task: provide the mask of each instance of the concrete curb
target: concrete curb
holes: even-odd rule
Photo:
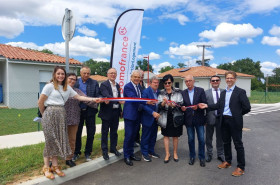
[[[109,165],[123,159],[123,155],[120,157],[118,157],[113,154],[109,154],[110,159],[106,161],[104,160],[102,156],[93,160],[92,161],[83,163],[72,168],[69,168],[65,170],[63,170],[67,176],[63,177],[58,177],[56,174],[54,180],[50,180],[45,177],[41,177],[36,179],[21,183],[23,185],[54,185],[61,184],[68,181],[84,175],[88,173],[92,172]],[[158,132],[157,139],[158,140],[162,139],[163,137],[160,132]],[[140,151],[140,147],[136,147],[138,148],[134,148],[134,152],[136,153],[136,152]],[[123,149],[120,149],[119,152],[123,153]]]

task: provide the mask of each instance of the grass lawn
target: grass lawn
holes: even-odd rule
[[[30,179],[33,177],[42,176],[43,159],[43,155],[44,143],[39,144],[26,146],[8,149],[0,149],[0,184],[13,184],[13,182],[17,182]],[[93,147],[92,158],[100,157],[102,155],[101,148],[101,134],[96,134]],[[122,131],[118,131],[119,136],[118,139],[118,149],[123,148],[124,133],[123,129]],[[76,164],[80,164],[86,162],[83,153],[80,158],[77,160]],[[59,162],[63,169],[67,168],[64,160],[60,160]],[[82,150],[85,148],[86,138],[87,137],[83,137],[82,142],[83,143]]]
[[[250,102],[253,103],[276,103],[280,102],[280,92],[268,92],[266,98],[265,96],[265,92],[253,91],[251,91],[251,97],[249,97]]]
[[[29,109],[0,109],[0,136],[6,135],[23,133],[32,132],[38,131],[38,123],[33,121],[34,118],[37,117],[37,113],[38,109],[36,108],[33,108]],[[101,120],[97,115],[96,118],[96,124],[101,124]],[[40,131],[42,128],[40,124],[40,126]],[[119,120],[123,122],[123,119]]]

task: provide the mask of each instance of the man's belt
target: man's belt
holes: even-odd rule
[[[233,117],[232,116],[224,115],[223,114],[223,118],[226,119],[232,119]]]

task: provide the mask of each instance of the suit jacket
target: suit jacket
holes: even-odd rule
[[[87,90],[86,88],[87,96],[90,97],[100,97],[100,93],[99,86],[97,81],[90,78],[89,77],[87,84]],[[95,115],[98,111],[98,105],[97,103],[95,107],[93,107],[87,106],[87,116],[95,116]],[[79,86],[79,81],[78,79],[74,87],[77,88],[79,88],[80,84]]]
[[[100,109],[99,114],[98,116],[102,119],[107,120],[111,120],[113,108],[114,103],[119,105],[118,111],[119,109],[119,117],[122,110],[121,109],[121,104],[120,106],[119,102],[109,102],[109,104],[106,104],[105,102],[100,104]],[[113,93],[110,82],[109,80],[105,81],[106,82],[101,83],[100,88],[100,92],[102,96],[103,97],[110,98],[114,98],[113,95]],[[116,87],[118,92],[118,97],[121,97],[120,92],[120,87],[118,83],[116,83]]]
[[[124,105],[123,113],[123,117],[124,119],[133,120],[137,120],[139,117],[139,113],[138,111],[139,105],[142,103],[138,102],[134,102],[126,101]],[[131,81],[124,86],[124,90],[123,95],[125,97],[138,98],[137,93]]]
[[[142,109],[141,121],[142,125],[147,127],[151,127],[154,122],[155,119],[152,114],[155,110],[156,113],[156,105],[151,105],[143,104]],[[144,90],[142,94],[142,98],[155,99],[153,92],[153,89],[150,87],[148,87],[148,88]],[[159,95],[159,91],[157,89],[156,94],[157,92],[157,96]]]
[[[216,119],[215,111],[207,111],[207,119],[206,123],[209,125],[215,125]],[[214,104],[213,94],[212,92],[212,88],[209,89],[205,91],[207,102],[209,104]],[[224,91],[224,89],[220,89],[220,92]],[[221,96],[221,93],[220,94]]]
[[[189,108],[185,111],[184,116],[185,114],[185,122],[186,126],[192,126],[193,124],[204,125],[205,125],[206,121],[206,117],[203,109],[198,109],[194,111],[193,109]],[[206,96],[204,91],[205,90],[199,87],[194,87],[194,91],[193,104],[191,104],[188,92],[188,89],[182,91],[183,101],[183,105],[181,106],[187,106],[196,105],[199,103],[207,103]]]
[[[229,103],[229,107],[236,126],[238,129],[242,129],[243,127],[243,115],[249,112],[250,112],[251,108],[250,103],[246,94],[246,91],[236,86],[235,87],[232,93]],[[215,104],[208,104],[209,110],[215,110],[220,109],[221,114],[220,117],[220,122],[222,122],[222,114],[224,110],[225,105],[226,91],[221,92],[221,93],[219,101]]]

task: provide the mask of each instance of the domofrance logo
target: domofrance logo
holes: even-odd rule
[[[125,27],[122,28],[121,26],[118,30],[118,31],[120,35],[124,35],[128,32],[127,31]]]

